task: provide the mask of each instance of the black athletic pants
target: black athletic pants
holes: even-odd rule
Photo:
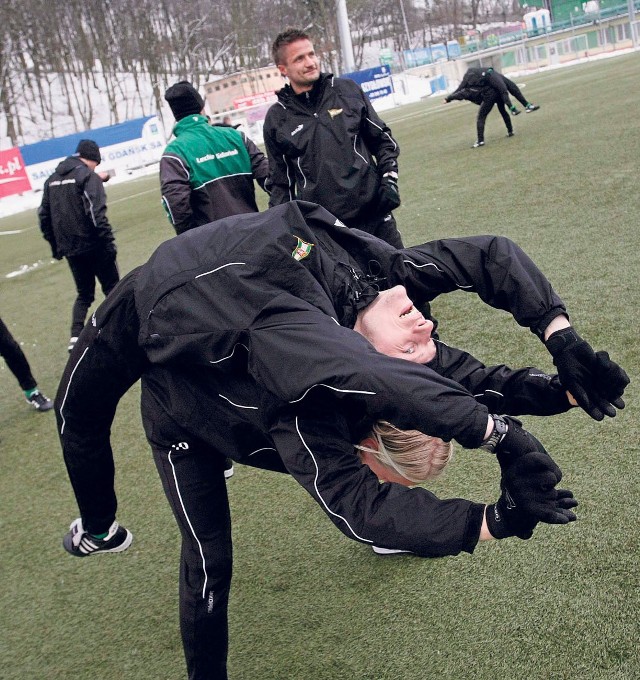
[[[391,245],[399,249],[404,248],[401,235],[397,228],[397,225],[392,213],[388,213],[380,216],[377,215],[367,219],[360,219],[348,223],[347,226],[351,228],[356,228],[373,235],[385,241]]]
[[[74,303],[72,311],[71,337],[78,337],[84,326],[88,310],[95,298],[95,282],[97,278],[106,297],[119,281],[119,274],[117,266],[115,250],[100,248],[89,252],[66,257],[73,276],[77,291],[77,297]]]
[[[496,90],[492,90],[489,95],[484,98],[480,106],[477,118],[477,142],[484,142],[484,132],[486,119],[495,104],[502,117],[507,129],[508,133],[513,133],[513,128],[510,117],[500,96]]]
[[[35,388],[37,384],[33,376],[27,359],[19,345],[1,319],[0,320],[0,355],[4,358],[7,365],[16,378],[21,388],[26,391]]]
[[[152,443],[153,456],[168,500],[171,506],[182,536],[179,592],[180,600],[180,624],[189,680],[227,680],[228,629],[227,613],[232,571],[231,519],[224,473],[225,456],[196,441],[177,440],[169,447]]]
[[[503,76],[504,81],[508,91],[522,106],[526,108],[528,102],[515,82],[511,80],[505,76]]]

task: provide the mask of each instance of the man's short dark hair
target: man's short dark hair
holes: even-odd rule
[[[287,47],[288,45],[301,40],[311,40],[310,36],[302,30],[292,28],[288,28],[276,37],[272,46],[272,55],[275,65],[282,63],[282,58],[283,48]]]

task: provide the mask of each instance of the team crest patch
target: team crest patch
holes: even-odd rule
[[[312,248],[315,244],[309,243],[304,241],[297,236],[297,247],[293,250],[292,255],[296,261],[300,261],[305,258],[309,256]]]
[[[341,108],[339,109],[328,109],[328,113],[331,118],[333,118],[342,113],[343,111],[343,109]]]

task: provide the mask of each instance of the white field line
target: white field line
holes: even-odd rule
[[[108,201],[107,207],[114,204],[132,199],[155,191],[159,191],[160,190],[155,188],[151,189],[117,199]],[[37,226],[32,226],[24,229],[16,230],[0,231],[0,236],[15,235],[37,228]]]

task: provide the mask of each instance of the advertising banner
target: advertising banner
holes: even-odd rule
[[[360,85],[371,101],[372,100],[393,94],[393,86],[390,68],[387,64],[381,66],[356,72],[342,74],[342,78],[350,78]]]
[[[275,92],[265,92],[237,98],[233,100],[233,107],[236,109],[245,109],[264,104],[270,105],[278,101]]]
[[[148,116],[118,124],[72,134],[66,136],[42,141],[20,147],[32,189],[37,191],[42,189],[45,181],[54,171],[59,162],[74,153],[80,139],[91,139],[99,145],[102,159],[99,170],[109,171],[114,175],[119,176],[138,168],[153,164],[159,161],[166,143],[159,121],[156,116]]]
[[[10,149],[0,151],[0,198],[22,193],[26,192],[32,189],[21,153],[18,147],[14,147]]]

